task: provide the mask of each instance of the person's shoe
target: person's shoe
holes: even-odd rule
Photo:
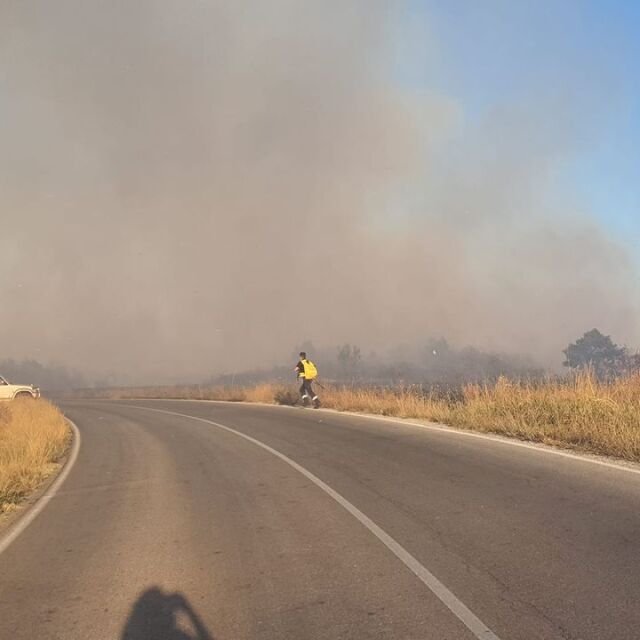
[[[313,405],[316,409],[320,407],[320,401],[318,397],[316,395],[313,399]]]
[[[307,395],[303,395],[301,399],[302,399],[302,403],[305,407],[309,406],[309,396]]]

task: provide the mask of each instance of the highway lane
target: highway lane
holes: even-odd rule
[[[375,535],[312,480],[273,453],[230,431],[176,413],[213,421],[256,440],[293,461],[345,499],[413,557],[500,639],[636,640],[640,635],[640,475],[484,440],[328,412],[274,407],[169,401],[108,402],[75,400],[62,407],[83,433],[80,456],[59,493],[0,558],[0,638],[179,640],[202,638],[385,638],[472,639],[478,637]]]

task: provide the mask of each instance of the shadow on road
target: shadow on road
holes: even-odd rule
[[[121,640],[215,640],[202,621],[182,594],[176,593],[165,593],[158,587],[152,587],[145,591],[135,603],[122,632]]]

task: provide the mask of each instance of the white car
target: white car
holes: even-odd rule
[[[32,385],[23,385],[11,384],[4,378],[0,375],[0,401],[5,400],[12,400],[16,398],[40,398],[40,389]]]

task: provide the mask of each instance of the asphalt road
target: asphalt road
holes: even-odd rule
[[[112,640],[376,639],[625,640],[640,639],[640,474],[491,441],[322,411],[261,406],[163,401],[121,403],[77,401],[62,406],[82,433],[79,458],[61,488],[25,531],[0,556],[0,639]],[[189,414],[215,424],[174,414]]]

